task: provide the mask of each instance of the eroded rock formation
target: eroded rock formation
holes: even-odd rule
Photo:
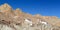
[[[22,12],[18,7],[16,10],[13,10],[11,6],[6,3],[0,6],[0,30],[60,30],[60,19],[59,19],[55,16],[43,16],[38,14],[34,15],[33,15],[26,13]]]

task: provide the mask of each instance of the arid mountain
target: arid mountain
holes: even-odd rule
[[[16,10],[13,10],[11,6],[6,3],[0,6],[0,30],[60,30],[60,19],[59,19],[55,16],[43,16],[39,14],[33,15],[26,13],[22,12],[21,9],[17,8]]]

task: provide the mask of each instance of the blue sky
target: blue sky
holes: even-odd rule
[[[36,14],[40,14],[44,16],[56,16],[60,18],[60,0],[0,0],[0,6],[2,4],[7,3],[11,6],[12,6],[13,9],[19,8],[22,9],[23,12],[29,13],[33,15]]]

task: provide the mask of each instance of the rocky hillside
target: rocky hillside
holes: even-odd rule
[[[59,19],[55,16],[43,16],[39,14],[33,15],[26,13],[22,12],[21,9],[17,8],[16,10],[13,10],[11,6],[6,3],[0,6],[0,30],[60,30],[60,19]]]

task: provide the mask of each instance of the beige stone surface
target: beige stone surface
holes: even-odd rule
[[[39,14],[36,14],[36,15],[32,15],[28,13],[22,12],[21,9],[17,8],[16,10],[13,10],[12,7],[6,3],[0,6],[0,28],[1,30],[51,30],[52,29],[53,30],[53,27],[56,27],[57,30],[57,27],[58,27],[58,30],[60,30],[60,19],[57,17],[56,16],[43,16]],[[32,25],[30,25],[31,23]],[[28,19],[26,20],[26,19]],[[44,23],[45,23],[45,24]],[[3,25],[3,26],[2,25]],[[2,27],[1,26],[2,26]]]

